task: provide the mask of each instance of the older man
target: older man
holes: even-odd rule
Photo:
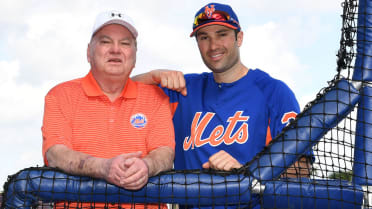
[[[161,89],[155,86],[142,84],[132,81],[129,76],[136,63],[136,39],[138,34],[130,18],[119,12],[111,11],[98,14],[87,51],[87,57],[91,67],[90,72],[84,77],[62,83],[53,88],[46,96],[44,118],[42,130],[43,136],[43,157],[46,165],[59,168],[71,174],[84,175],[104,179],[113,184],[129,189],[139,189],[147,183],[149,177],[172,168],[174,156],[174,132],[168,98]]]

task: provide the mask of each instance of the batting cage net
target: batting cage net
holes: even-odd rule
[[[195,208],[351,208],[372,208],[372,189],[369,185],[372,181],[372,90],[371,86],[372,76],[372,0],[345,0],[343,4],[342,31],[337,63],[337,73],[326,88],[322,89],[295,119],[263,150],[240,169],[227,172],[208,170],[197,170],[169,171],[150,178],[148,184],[140,190],[132,191],[109,184],[102,180],[83,176],[69,175],[56,169],[43,167],[27,168],[9,177],[5,184],[1,208],[34,208],[38,207],[75,208],[180,208],[190,207]]]

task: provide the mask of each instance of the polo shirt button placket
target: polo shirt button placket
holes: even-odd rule
[[[107,109],[108,115],[107,120],[108,134],[108,138],[107,140],[114,144],[114,136],[115,122],[115,107],[114,103],[111,103]]]
[[[114,129],[113,128],[113,126],[115,121],[115,117],[116,111],[115,104],[111,104],[111,107],[108,109],[110,109],[109,113],[110,111],[109,116],[109,121],[108,119],[110,130]]]

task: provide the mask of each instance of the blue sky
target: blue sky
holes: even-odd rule
[[[86,50],[95,16],[99,12],[113,9],[123,11],[133,18],[139,32],[137,62],[133,75],[153,69],[176,69],[188,73],[197,73],[208,71],[201,59],[194,39],[189,37],[195,12],[210,1],[200,0],[176,1],[167,0],[149,1],[123,0],[119,1],[101,0],[67,0],[63,1],[19,0],[1,0],[0,5],[0,24],[1,28],[0,39],[0,111],[0,156],[2,167],[0,171],[0,184],[6,181],[7,176],[27,167],[42,165],[41,145],[42,141],[41,132],[44,98],[49,89],[61,82],[83,76],[90,70],[86,58]],[[339,47],[342,20],[340,15],[342,14],[341,0],[285,0],[281,1],[269,0],[233,0],[216,2],[231,4],[238,16],[244,33],[243,45],[241,49],[241,60],[249,68],[259,68],[287,83],[296,95],[302,108],[306,103],[315,98],[316,93],[330,81],[336,73],[336,54]]]

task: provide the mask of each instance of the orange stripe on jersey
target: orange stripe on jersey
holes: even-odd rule
[[[270,126],[268,126],[267,129],[266,141],[266,145],[267,145],[271,142],[272,138],[270,128]]]
[[[177,108],[178,104],[178,102],[173,102],[175,103],[170,103],[172,115],[174,115],[175,112]]]

